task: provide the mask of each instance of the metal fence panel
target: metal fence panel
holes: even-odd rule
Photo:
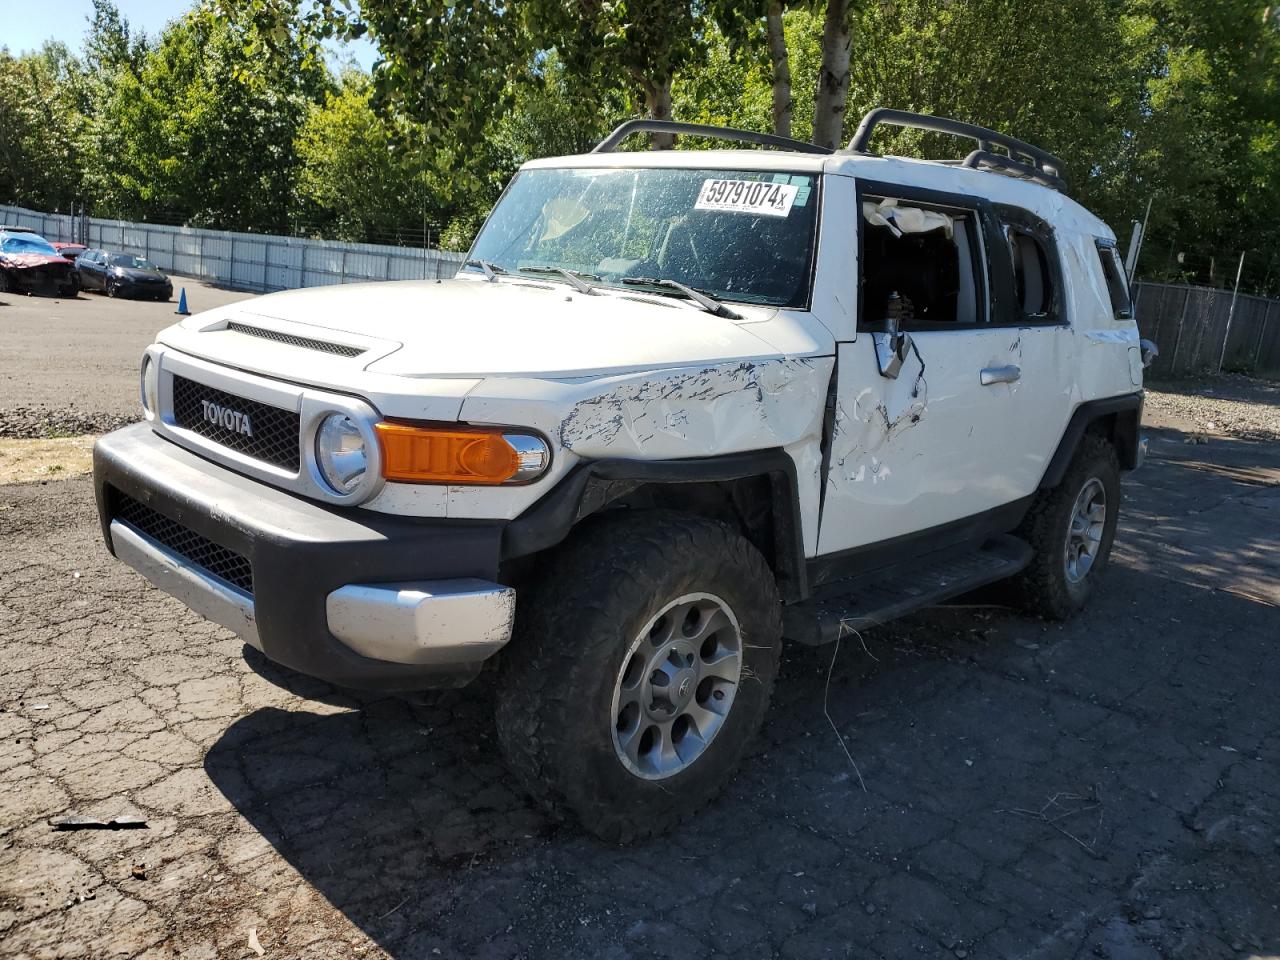
[[[1198,286],[1145,282],[1134,284],[1137,320],[1141,335],[1157,343],[1159,355],[1149,372],[1153,379],[1191,375],[1223,369],[1244,371],[1267,377],[1280,377],[1280,302],[1242,294],[1237,299],[1234,314],[1231,309],[1232,291]]]
[[[446,251],[209,230],[92,218],[88,225],[88,245],[131,253],[151,259],[164,271],[257,292],[350,282],[451,277],[461,265],[465,255]],[[48,214],[0,204],[0,223],[27,227],[54,241],[76,240],[76,225],[70,215]]]

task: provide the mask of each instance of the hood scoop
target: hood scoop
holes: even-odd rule
[[[357,347],[346,344],[289,334],[274,330],[233,321],[227,323],[226,330],[260,338],[283,344],[349,358],[357,357],[367,352],[367,347]]]

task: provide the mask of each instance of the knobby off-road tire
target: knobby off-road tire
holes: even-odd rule
[[[773,576],[762,555],[747,541],[721,523],[660,511],[636,511],[586,522],[552,558],[542,579],[519,593],[515,635],[507,649],[498,688],[497,729],[508,762],[528,791],[556,816],[574,816],[591,832],[610,842],[627,842],[665,831],[694,813],[715,795],[730,778],[761,723],[771,695],[780,652],[781,606]],[[666,741],[650,711],[672,716]],[[739,653],[737,683],[731,685],[718,674],[733,675],[732,650]],[[695,736],[694,716],[711,734]],[[660,749],[666,744],[682,744],[684,753]],[[681,728],[681,702],[689,721]]]
[[[1064,620],[1075,614],[1086,604],[1107,564],[1116,529],[1121,497],[1119,464],[1113,445],[1101,437],[1085,435],[1059,486],[1040,492],[1016,533],[1031,544],[1035,552],[1033,561],[1013,582],[1019,604],[1027,611],[1047,619]]]

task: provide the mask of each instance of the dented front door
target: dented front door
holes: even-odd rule
[[[819,537],[819,554],[829,554],[923,531],[1008,504],[1035,491],[1056,439],[1066,399],[1059,385],[1061,327],[997,327],[912,332],[913,347],[895,380],[880,376],[871,334],[859,333],[856,341],[839,344],[837,363],[837,391]]]

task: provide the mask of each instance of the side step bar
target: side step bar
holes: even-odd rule
[[[835,641],[840,636],[841,623],[858,630],[884,623],[1017,574],[1031,562],[1033,550],[1027,543],[1009,534],[988,540],[981,548],[958,555],[948,555],[939,559],[922,558],[825,585],[808,601],[785,608],[783,634],[788,639],[809,645],[819,645]]]

